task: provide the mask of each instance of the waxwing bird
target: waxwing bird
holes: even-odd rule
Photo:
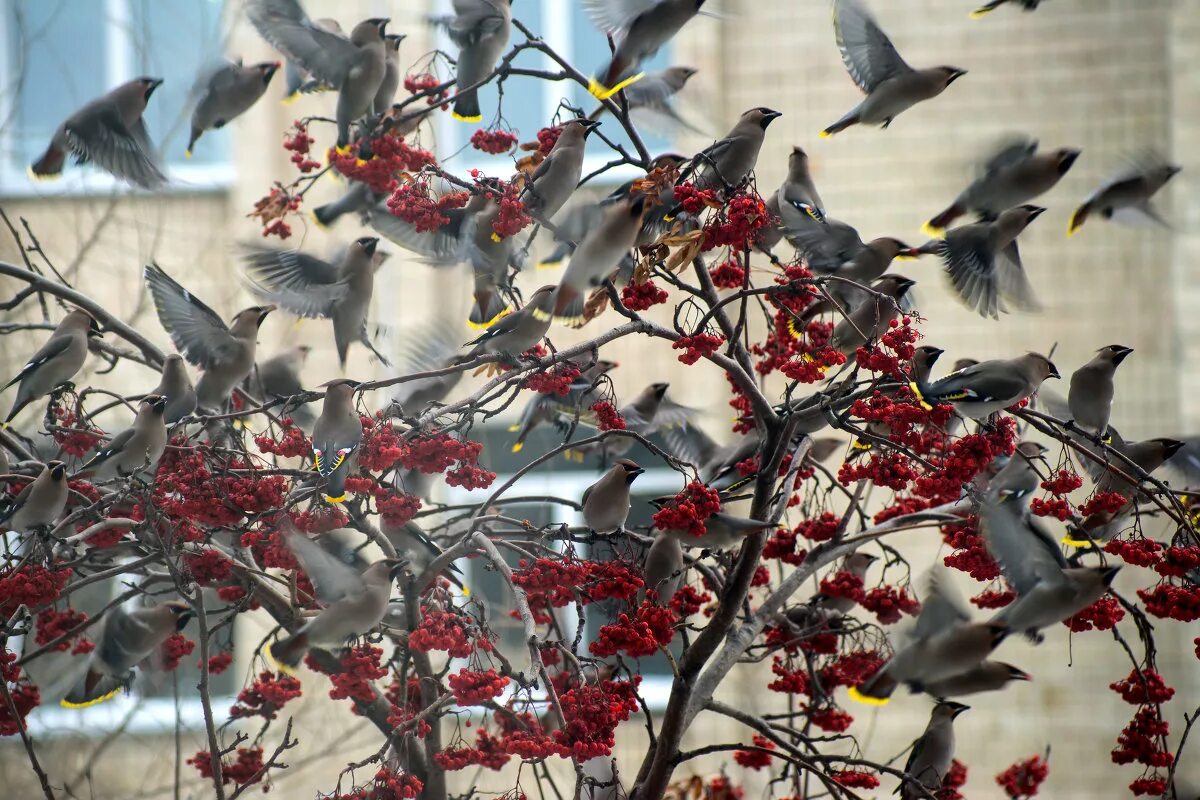
[[[1017,599],[999,611],[992,619],[994,623],[1006,625],[1011,631],[1022,633],[1037,641],[1041,640],[1040,630],[1054,625],[1088,607],[1107,592],[1120,567],[1069,567],[1053,538],[1036,526],[1032,526],[1006,506],[984,501],[979,510],[980,528],[989,552],[999,565],[1007,583],[1017,594]]]
[[[342,503],[346,499],[345,480],[351,470],[354,459],[353,455],[363,438],[362,424],[353,402],[357,381],[342,379],[325,384],[326,392],[322,412],[314,424],[312,442],[314,467],[326,482],[325,499],[334,504]]]
[[[57,128],[46,151],[29,169],[34,178],[55,177],[62,173],[67,153],[73,155],[77,164],[92,163],[117,178],[145,189],[152,189],[166,182],[147,131],[143,115],[152,93],[164,82],[160,78],[141,77],[123,84],[89,103],[73,114]]]
[[[639,591],[639,601],[644,600],[647,592],[656,591],[659,605],[667,606],[682,583],[684,567],[683,549],[679,539],[673,536],[657,536],[647,550],[643,564],[643,572],[644,586]]]
[[[182,602],[171,602],[127,611],[121,606],[114,607],[104,619],[103,628],[96,646],[91,655],[86,675],[61,701],[62,706],[79,708],[105,701],[132,684],[134,667],[154,656],[159,647],[173,634],[183,629],[194,614],[191,607]]]
[[[861,298],[857,306],[836,324],[831,335],[829,345],[848,357],[853,355],[858,348],[875,339],[889,329],[890,323],[901,315],[903,301],[916,282],[904,276],[892,274],[886,275],[874,283],[871,288],[876,294]]]
[[[1063,543],[1075,547],[1088,547],[1093,541],[1103,544],[1118,534],[1124,525],[1124,521],[1134,510],[1139,499],[1145,499],[1139,488],[1141,481],[1140,473],[1123,460],[1114,458],[1098,471],[1095,486],[1095,494],[1114,493],[1126,498],[1126,503],[1115,512],[1095,512],[1084,520],[1080,530],[1071,532],[1063,539]],[[1120,441],[1114,433],[1114,441],[1110,446],[1132,461],[1143,474],[1151,475],[1186,445],[1182,441],[1165,438],[1157,438],[1132,442]]]
[[[536,428],[545,423],[555,424],[561,430],[568,430],[575,419],[585,420],[593,404],[601,399],[600,378],[618,365],[614,362],[598,359],[583,369],[579,377],[571,383],[565,396],[538,393],[527,403],[517,424],[508,430],[518,434],[511,448],[514,453],[522,451],[526,440]]]
[[[392,545],[401,559],[407,562],[407,567],[419,575],[425,571],[435,559],[443,554],[443,550],[417,523],[410,521],[401,526],[389,525],[384,517],[381,521],[380,530]],[[453,563],[445,568],[456,575],[462,573]],[[451,580],[461,586],[461,582],[453,576],[449,576]]]
[[[484,354],[500,354],[509,359],[515,359],[541,341],[549,329],[556,290],[553,285],[545,285],[534,292],[523,307],[503,317],[476,339],[466,343],[474,346],[464,358],[471,359]]]
[[[589,91],[602,101],[645,77],[642,73],[632,74],[643,62],[649,59],[687,23],[700,12],[705,0],[583,0],[583,7],[598,29],[611,37],[615,48],[611,61],[590,80]]]
[[[948,231],[943,239],[935,239],[911,251],[912,255],[935,254],[941,257],[951,286],[968,308],[975,310],[982,316],[997,319],[1000,312],[1007,312],[1009,303],[1022,310],[1036,310],[1039,306],[1021,261],[1016,238],[1046,209],[1031,205],[1023,205],[1003,211],[994,221],[964,225]]]
[[[116,435],[80,467],[80,474],[90,474],[95,481],[104,481],[116,478],[124,479],[144,471],[152,477],[166,448],[168,438],[164,416],[167,400],[164,395],[149,395],[141,401],[133,424]]]
[[[167,398],[163,416],[165,423],[169,425],[176,423],[194,412],[197,404],[197,395],[189,375],[183,358],[175,353],[170,353],[164,360],[159,384],[147,396],[162,396]]]
[[[1063,148],[1048,152],[1038,152],[1038,141],[1023,136],[1006,139],[997,145],[991,154],[979,167],[978,175],[948,208],[927,222],[921,229],[935,238],[956,219],[969,212],[975,212],[985,219],[994,219],[1003,211],[1026,203],[1052,188],[1068,172],[1081,153],[1079,149]]]
[[[622,530],[630,510],[630,494],[632,482],[645,471],[633,461],[623,458],[617,460],[611,468],[596,482],[584,490],[581,500],[584,523],[598,534],[611,534]]]
[[[264,400],[276,400],[290,398],[306,392],[300,375],[312,347],[304,345],[298,345],[282,351],[258,364],[248,383]],[[284,411],[292,416],[306,428],[314,419],[307,406],[302,405],[294,407],[290,404],[285,404]]]
[[[1000,690],[1013,681],[1031,681],[1033,677],[1013,665],[1002,662],[987,660],[973,668],[952,677],[926,684],[925,690],[930,696],[938,698],[959,697],[974,694]]]
[[[285,64],[285,95],[282,101],[286,104],[290,104],[296,100],[300,94],[309,94],[314,92],[335,90],[336,88],[314,77],[302,66],[291,60],[287,60]],[[340,36],[345,37],[345,32],[337,20],[330,18],[319,18],[312,21],[313,25]]]
[[[808,154],[799,146],[794,146],[788,160],[788,173],[775,195],[781,225],[789,234],[806,229],[816,223],[824,223],[826,219],[825,207],[818,192],[811,172]]]
[[[553,147],[526,182],[520,198],[527,213],[539,220],[551,220],[563,206],[574,192],[582,173],[586,136],[600,123],[587,119],[572,119],[563,124],[561,132]]]
[[[1032,462],[1042,459],[1047,449],[1039,443],[1031,441],[1023,441],[1018,444],[1014,453],[987,483],[987,496],[990,501],[998,503],[1012,503],[1023,509],[1028,507],[1028,500],[1041,484],[1041,477]]]
[[[201,74],[192,90],[197,101],[191,117],[191,131],[186,153],[190,158],[197,141],[206,130],[221,128],[253,106],[263,95],[280,66],[279,62],[262,62],[244,67],[239,60],[225,62]]]
[[[1152,199],[1182,168],[1167,162],[1156,154],[1144,154],[1136,162],[1112,177],[1088,197],[1073,213],[1068,226],[1068,236],[1072,236],[1092,214],[1098,214],[1108,220],[1132,224],[1149,223],[1169,227],[1152,204]]]
[[[916,800],[936,794],[941,789],[943,780],[949,771],[956,748],[953,721],[961,713],[968,710],[969,706],[954,702],[942,701],[935,706],[925,731],[914,743],[904,769],[906,779],[898,789],[901,800]]]
[[[369,205],[367,215],[369,224],[376,232],[403,248],[423,257],[428,264],[437,267],[456,266],[468,257],[468,244],[476,228],[472,221],[475,215],[489,207],[489,192],[478,192],[472,195],[463,208],[448,208],[439,212],[449,221],[434,231],[417,231],[415,225],[392,215],[384,204]]]
[[[38,399],[51,393],[60,386],[69,383],[86,361],[89,336],[99,336],[98,324],[88,313],[80,309],[75,309],[65,315],[47,340],[24,365],[18,374],[11,379],[0,391],[19,383],[15,401],[4,422],[10,423],[23,408]]]
[[[702,133],[681,116],[672,101],[675,95],[680,92],[697,72],[693,67],[675,66],[646,73],[642,78],[624,89],[625,99],[633,119],[649,128],[669,131],[673,129],[684,128],[696,133]],[[588,118],[597,120],[608,110],[605,105],[601,105]]]
[[[692,158],[689,170],[695,172],[694,185],[699,189],[713,189],[722,191],[742,184],[754,169],[765,138],[766,129],[774,119],[780,117],[783,113],[764,107],[757,107],[744,112],[729,133],[709,146]]]
[[[928,590],[915,624],[904,643],[897,648],[891,659],[872,676],[849,692],[851,699],[868,704],[881,705],[888,703],[898,684],[906,684],[915,691],[924,691],[929,684],[961,674],[976,667],[985,660],[1010,632],[1003,622],[972,622],[961,600],[947,583],[942,572],[938,570],[930,573]]]
[[[888,128],[894,118],[918,103],[938,96],[967,70],[952,66],[939,66],[915,70],[903,59],[861,0],[836,0],[834,8],[834,23],[838,47],[847,70],[854,82],[866,96],[861,103],[832,125],[820,132],[820,137],[828,137],[856,124],[879,125]]]
[[[361,573],[289,525],[284,528],[285,542],[299,560],[313,584],[323,608],[291,634],[272,643],[267,649],[267,654],[279,669],[289,672],[295,669],[310,648],[341,649],[352,639],[373,630],[387,614],[394,575],[404,566],[403,560],[383,559],[372,564]]]
[[[1094,436],[1102,437],[1106,435],[1115,391],[1114,380],[1116,369],[1133,350],[1121,345],[1109,345],[1097,351],[1097,355],[1071,375],[1067,400],[1072,420],[1078,428]]]
[[[352,342],[361,342],[386,364],[385,359],[376,351],[367,331],[367,320],[374,289],[374,277],[377,267],[376,251],[379,239],[375,237],[361,237],[350,244],[338,265],[295,250],[278,250],[257,246],[248,246],[244,264],[256,295],[301,317],[330,319],[333,324],[335,342],[341,367],[345,368],[349,347]]]
[[[26,484],[15,497],[6,494],[0,502],[0,529],[27,532],[37,528],[49,527],[59,519],[64,511],[69,494],[69,490],[65,465],[60,461],[49,461],[35,479]]]
[[[822,313],[839,310],[844,314],[859,305],[862,300],[871,297],[861,287],[870,285],[881,278],[895,260],[912,258],[912,249],[904,242],[893,237],[880,237],[864,243],[853,226],[836,220],[827,219],[821,224],[811,222],[789,230],[784,233],[816,276],[835,278],[824,283],[825,293],[830,297],[811,304],[800,314],[800,324]]]
[[[1028,12],[1036,11],[1042,0],[990,0],[981,6],[972,11],[969,16],[972,18],[978,18],[987,14],[1001,6],[1011,2],[1020,6],[1023,11]]]
[[[1035,353],[1028,353],[1013,359],[984,361],[951,374],[941,379],[925,385],[913,381],[910,387],[922,404],[929,407],[938,403],[950,403],[965,417],[980,420],[1032,396],[1046,379],[1061,377],[1053,363],[1045,356]]]
[[[385,44],[385,69],[384,76],[376,92],[372,105],[374,114],[382,114],[392,106],[397,91],[401,81],[401,69],[398,55],[401,42],[406,38],[404,34],[386,34],[384,38]]]
[[[693,408],[679,404],[667,398],[668,383],[658,382],[649,385],[639,392],[632,401],[618,408],[618,414],[625,420],[626,429],[647,438],[658,431],[687,427],[689,420],[694,419],[698,412]],[[615,437],[594,444],[578,446],[566,452],[568,456],[582,462],[588,454],[599,454],[603,457],[623,456],[633,448],[635,440],[629,437]]]
[[[348,152],[351,123],[371,112],[373,102],[386,74],[386,44],[384,38],[388,18],[371,18],[358,23],[347,37],[340,32],[316,24],[307,15],[297,0],[248,0],[246,7],[247,17],[262,37],[290,60],[302,67],[318,81],[336,88],[338,95],[336,114],[338,152]]]
[[[272,305],[249,307],[239,312],[228,327],[216,312],[188,291],[158,266],[152,264],[145,267],[143,275],[154,302],[159,320],[177,348],[190,363],[201,368],[203,373],[196,385],[197,407],[212,410],[222,408],[236,386],[244,380],[254,366],[258,330],[268,314],[276,308]]]
[[[622,260],[634,246],[641,228],[646,197],[638,195],[609,205],[594,228],[589,231],[574,252],[564,273],[556,293],[553,316],[555,320],[577,328],[585,324],[585,303],[589,292],[600,286],[616,272]]]
[[[466,122],[478,122],[482,120],[482,112],[479,103],[477,85],[487,80],[492,73],[510,38],[512,23],[511,0],[454,0],[453,5],[455,15],[447,27],[450,38],[460,48],[457,63],[455,100],[452,115],[455,119]]]
[[[510,288],[509,275],[510,268],[519,271],[524,268],[526,257],[523,248],[518,248],[515,236],[503,236],[496,232],[495,223],[499,218],[501,207],[498,197],[489,192],[485,194],[480,210],[464,219],[460,256],[471,264],[474,277],[473,297],[475,301],[468,318],[468,326],[477,329],[487,329],[511,309],[500,292]]]

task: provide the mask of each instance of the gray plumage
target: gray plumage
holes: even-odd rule
[[[860,0],[835,0],[834,21],[838,47],[845,65],[853,81],[866,96],[860,104],[835,123],[819,133],[824,138],[856,124],[881,125],[886,129],[895,117],[918,103],[938,96],[955,80],[965,74],[966,70],[951,66],[913,69],[899,54],[889,38]]]
[[[971,18],[978,18],[1008,3],[1014,3],[1021,7],[1022,11],[1027,12],[1031,12],[1036,10],[1043,0],[990,0],[970,13]]]
[[[849,613],[857,604],[854,599],[842,596],[834,596],[818,593],[809,602],[788,610],[785,615],[790,622],[803,630],[828,622],[831,618]],[[860,579],[864,578],[868,569],[879,557],[867,553],[856,551],[843,559],[839,569]]]
[[[326,393],[322,410],[313,428],[312,445],[315,468],[326,482],[325,497],[330,503],[342,503],[345,499],[345,480],[353,468],[355,451],[363,438],[362,424],[353,403],[356,381],[338,380],[326,384]]]
[[[656,536],[646,553],[643,568],[644,587],[639,591],[639,600],[644,599],[646,593],[651,590],[656,591],[658,603],[664,606],[669,605],[674,595],[683,581],[683,551],[679,538],[672,536]]]
[[[987,496],[990,501],[1000,503],[1012,502],[1018,508],[1025,509],[1032,494],[1039,488],[1042,479],[1032,462],[1040,460],[1047,449],[1037,442],[1025,441],[1019,443],[1014,453],[989,481],[987,487]]]
[[[649,59],[701,10],[704,0],[583,0],[583,8],[601,32],[613,37],[616,49],[609,63],[599,70],[588,89],[600,99],[605,99],[642,76],[631,75],[645,60]]]
[[[1006,209],[1024,204],[1052,188],[1069,170],[1081,153],[1078,149],[1063,148],[1045,153],[1037,153],[1038,141],[1025,137],[1014,137],[1003,140],[979,167],[979,174],[951,205],[924,225],[923,230],[931,235],[936,235],[959,217],[969,212],[976,212],[985,219],[993,219]]]
[[[825,222],[825,207],[818,192],[810,170],[808,154],[801,148],[796,145],[789,156],[787,176],[777,191],[775,196],[782,228],[789,235]]]
[[[1106,434],[1115,390],[1114,383],[1116,369],[1133,350],[1121,345],[1110,345],[1100,349],[1095,357],[1071,374],[1067,401],[1072,421],[1085,432],[1101,437]]]
[[[685,428],[698,413],[696,409],[682,405],[665,397],[670,384],[657,382],[647,386],[636,395],[633,400],[619,407],[617,412],[626,422],[626,429],[646,438],[662,430]],[[604,459],[624,455],[632,449],[636,441],[629,437],[613,437],[598,443],[575,447],[569,452],[581,460],[590,454],[599,454]],[[589,424],[594,424],[594,420],[588,419]]]
[[[384,76],[377,90],[373,100],[372,106],[374,114],[382,114],[391,108],[401,81],[401,67],[399,61],[399,47],[405,36],[401,34],[386,34],[384,38],[385,44],[385,67]]]
[[[702,133],[680,115],[673,101],[674,96],[683,89],[689,80],[698,72],[692,67],[675,66],[646,73],[642,78],[624,89],[624,97],[630,111],[631,118],[642,127],[667,131],[682,128],[698,133]],[[601,105],[589,115],[589,119],[599,119],[608,110],[606,105]]]
[[[985,361],[955,372],[935,382],[923,385],[914,382],[913,386],[920,401],[926,404],[951,403],[962,416],[975,419],[983,419],[996,412],[1009,407],[1033,395],[1047,378],[1060,378],[1057,368],[1046,357],[1036,353],[1028,353],[1013,359]]]
[[[1033,678],[1027,673],[1010,664],[1002,662],[987,660],[973,668],[952,677],[926,684],[924,688],[930,696],[938,698],[958,697],[999,690],[1005,687],[1012,681],[1029,681]]]
[[[265,401],[289,398],[303,394],[306,390],[301,379],[301,373],[312,347],[304,345],[298,345],[282,351],[268,359],[259,363],[248,382],[251,390]],[[291,416],[302,428],[309,429],[314,420],[314,415],[308,405],[288,403],[281,408],[283,413]]]
[[[680,529],[657,529],[661,535],[670,536],[678,540],[683,547],[711,550],[728,550],[740,546],[746,537],[778,526],[773,523],[736,516],[720,511],[704,520],[705,532],[698,536],[692,535],[689,531]],[[660,507],[666,505],[667,501],[661,499],[651,502]]]
[[[351,124],[371,111],[373,102],[386,73],[386,46],[383,38],[388,18],[374,18],[365,20],[354,27],[349,37],[314,23],[307,15],[297,0],[249,0],[245,5],[247,17],[262,37],[275,48],[304,69],[320,82],[336,88],[338,92],[336,115],[338,149],[343,150],[349,145]]]
[[[88,350],[88,337],[99,333],[95,320],[86,312],[80,309],[75,309],[65,315],[48,339],[30,358],[18,373],[0,391],[5,390],[15,384],[19,384],[13,405],[4,421],[10,423],[24,407],[38,399],[51,393],[58,387],[71,381],[85,362]]]
[[[146,189],[152,189],[166,182],[144,122],[143,114],[151,96],[163,80],[156,78],[140,77],[119,86],[84,106],[59,126],[45,152],[29,169],[35,178],[53,177],[61,173],[68,154],[73,154],[76,164],[92,163],[117,178]]]
[[[618,365],[614,362],[598,359],[583,369],[580,375],[570,386],[565,396],[538,393],[528,401],[517,423],[508,430],[517,434],[511,452],[520,452],[527,438],[542,424],[553,423],[561,430],[569,430],[577,419],[586,422],[592,413],[591,406],[603,397],[599,378]]]
[[[1158,155],[1148,153],[1141,156],[1131,165],[1107,181],[1087,198],[1073,213],[1068,228],[1068,236],[1073,235],[1092,214],[1098,214],[1105,219],[1130,223],[1147,222],[1164,227],[1169,227],[1150,201],[1182,168],[1167,162]]]
[[[572,119],[563,124],[560,135],[551,150],[528,178],[520,198],[528,214],[539,220],[551,220],[573,194],[581,176],[587,136],[599,123],[586,119]]]
[[[469,241],[475,230],[472,218],[489,206],[489,195],[483,191],[472,195],[464,207],[444,210],[442,214],[449,221],[434,231],[418,232],[414,225],[395,216],[382,204],[369,205],[367,211],[368,223],[376,232],[403,248],[423,257],[431,266],[440,267],[456,266],[468,258]]]
[[[588,293],[601,285],[617,271],[623,259],[633,247],[641,229],[645,196],[630,197],[607,206],[596,226],[590,230],[575,250],[564,273],[556,293],[554,311],[554,318],[572,327],[580,327],[585,323],[584,312]]]
[[[757,107],[744,112],[729,133],[693,157],[694,183],[697,188],[724,191],[726,187],[735,187],[743,183],[754,169],[765,138],[766,127],[782,113],[765,107]]]
[[[69,494],[65,465],[60,461],[49,461],[34,480],[25,484],[24,488],[14,497],[6,494],[0,504],[0,529],[28,532],[38,528],[51,526],[62,516]]]
[[[236,386],[244,380],[254,366],[258,329],[275,305],[255,306],[240,311],[227,326],[213,310],[183,287],[158,266],[154,264],[145,266],[143,275],[154,302],[159,320],[177,348],[190,363],[201,368],[203,373],[196,385],[197,407],[212,410],[222,408]]]
[[[1120,532],[1126,519],[1134,510],[1139,499],[1145,499],[1145,495],[1140,491],[1141,475],[1122,459],[1113,458],[1103,465],[1089,464],[1089,472],[1095,473],[1095,494],[1116,493],[1127,499],[1125,505],[1115,512],[1096,512],[1082,522],[1082,533],[1072,533],[1064,541],[1074,546],[1088,546],[1088,538],[1104,544]],[[1111,447],[1133,462],[1144,474],[1151,475],[1178,452],[1185,445],[1182,441],[1166,438],[1159,438],[1130,442],[1123,441],[1112,429]]]
[[[939,702],[934,708],[925,731],[914,743],[905,766],[904,771],[908,779],[899,788],[900,800],[914,800],[936,794],[941,790],[943,780],[950,769],[956,746],[953,725],[954,718],[970,707],[954,702]]]
[[[410,332],[402,333],[397,374],[408,375],[446,369],[454,364],[460,345],[460,337],[457,333],[457,324],[446,318],[433,320]],[[416,416],[424,412],[431,404],[443,402],[463,378],[463,370],[455,370],[441,376],[419,379],[398,384],[391,390],[390,403],[398,407],[406,416]]]
[[[617,460],[611,468],[597,481],[585,489],[581,498],[582,513],[585,524],[598,534],[609,534],[619,532],[625,524],[630,510],[630,499],[631,483],[645,471],[633,461],[621,458]]]
[[[285,95],[283,100],[286,105],[295,101],[300,94],[309,94],[315,92],[336,90],[336,86],[331,86],[309,74],[303,66],[291,60],[286,60],[285,65]],[[344,37],[345,33],[338,21],[331,18],[319,18],[312,21],[315,26]]]
[[[296,250],[278,250],[257,246],[246,246],[245,266],[256,295],[301,317],[330,319],[333,323],[334,337],[340,365],[344,370],[350,344],[357,341],[373,350],[367,331],[367,320],[374,289],[374,277],[377,267],[376,252],[378,237],[361,237],[350,244],[337,265]]]
[[[167,355],[163,364],[160,382],[149,394],[166,397],[166,404],[163,417],[166,424],[173,424],[194,412],[197,404],[197,394],[189,375],[183,358],[175,353]]]
[[[828,345],[849,357],[858,349],[887,331],[891,322],[902,314],[901,304],[915,282],[901,275],[886,275],[872,285],[871,289],[883,296],[870,295],[860,298],[858,304],[834,326]]]
[[[449,36],[459,48],[456,73],[456,100],[451,114],[460,121],[477,122],[483,120],[475,85],[488,78],[508,44],[512,25],[511,0],[453,0],[455,15],[448,25]]]
[[[358,213],[364,222],[369,222],[377,213],[391,216],[385,205],[379,205],[384,196],[375,194],[366,183],[352,181],[344,193],[335,200],[314,208],[312,214],[315,221],[322,227],[327,227],[333,224],[344,215]]]
[[[471,265],[474,278],[473,296],[475,301],[468,318],[469,327],[486,330],[511,308],[502,295],[502,290],[510,289],[509,268],[520,270],[525,266],[525,255],[513,236],[501,236],[495,232],[494,224],[499,217],[500,205],[497,197],[487,192],[478,212],[464,216],[458,258],[467,260]]]
[[[197,141],[206,130],[221,128],[254,105],[264,94],[280,64],[276,62],[262,62],[244,67],[240,61],[225,62],[201,75],[193,91],[197,99],[191,118],[191,131],[186,153],[189,157]]]
[[[1023,205],[1003,211],[994,221],[964,225],[948,231],[943,239],[936,239],[914,250],[911,254],[935,254],[942,258],[947,276],[952,287],[967,307],[977,311],[982,316],[997,319],[1000,312],[1009,312],[1009,303],[1022,310],[1037,310],[1039,306],[1021,261],[1016,238],[1046,209],[1037,206]]]
[[[549,330],[555,292],[555,286],[547,285],[538,289],[523,307],[503,317],[477,338],[466,344],[474,346],[465,356],[469,359],[485,354],[501,354],[510,359],[516,358],[539,343]]]
[[[184,603],[172,602],[156,606],[127,611],[120,606],[113,608],[104,619],[102,631],[90,658],[86,675],[61,701],[62,705],[70,707],[82,707],[105,700],[132,683],[134,667],[152,657],[167,638],[183,628],[192,616],[192,609]]]
[[[116,478],[125,479],[142,472],[153,477],[159,460],[165,451],[168,437],[164,416],[167,398],[161,395],[151,395],[141,401],[133,424],[115,435],[80,468],[80,474],[90,474],[95,481],[101,482]]]

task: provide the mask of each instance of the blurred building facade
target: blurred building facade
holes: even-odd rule
[[[1029,349],[1050,352],[1065,375],[1101,346],[1119,342],[1137,351],[1120,369],[1114,422],[1128,438],[1195,433],[1200,427],[1200,316],[1200,160],[1200,21],[1190,0],[1053,0],[1031,15],[1004,8],[979,21],[968,20],[969,0],[878,0],[872,4],[902,55],[913,65],[953,64],[971,71],[942,96],[900,116],[887,131],[854,128],[826,141],[815,135],[860,99],[837,54],[826,2],[726,1],[720,19],[698,18],[676,40],[668,61],[701,70],[684,94],[684,113],[710,136],[681,131],[668,144],[680,153],[696,152],[750,107],[764,105],[784,112],[770,129],[756,176],[764,195],[780,183],[792,145],[806,148],[829,215],[853,223],[866,238],[888,234],[919,245],[919,225],[947,204],[969,179],[972,160],[1003,132],[1028,132],[1046,147],[1080,146],[1081,160],[1043,202],[1049,209],[1021,239],[1023,256],[1043,312],[985,321],[956,304],[931,259],[902,266],[916,279],[927,341],[947,349],[946,359],[1004,357]],[[139,278],[142,264],[155,261],[227,318],[249,303],[236,261],[237,244],[259,236],[247,213],[273,182],[294,175],[281,139],[295,118],[331,113],[330,97],[308,97],[284,107],[279,76],[261,103],[207,142],[190,165],[179,157],[187,140],[182,93],[154,98],[168,108],[150,126],[172,169],[172,187],[156,195],[131,194],[76,168],[54,185],[26,180],[23,167],[69,110],[122,79],[149,72],[185,86],[202,58],[221,49],[250,61],[274,57],[229,3],[176,0],[95,0],[95,20],[60,1],[14,0],[4,13],[1,44],[10,76],[0,96],[0,205],[21,233],[24,220],[62,277],[170,349]],[[1104,634],[1069,637],[1060,629],[1040,647],[1010,641],[1000,655],[1036,676],[1034,682],[978,698],[959,722],[959,757],[972,768],[967,797],[1002,797],[991,777],[1009,763],[1053,747],[1047,796],[1071,800],[1122,795],[1135,770],[1111,764],[1107,752],[1133,710],[1106,687],[1129,672],[1122,651]],[[188,777],[183,796],[204,797],[212,790],[179,760],[207,746],[191,690],[181,685],[179,702],[130,700],[75,716],[55,710],[36,721],[43,762],[97,798],[170,797],[175,769]],[[379,746],[371,726],[326,699],[323,678],[305,674],[305,696],[291,707],[302,746],[290,752],[274,789],[295,798],[333,789],[336,772]],[[1158,201],[1174,230],[1128,229],[1093,221],[1069,242],[1064,234],[1071,210],[1130,154],[1148,147],[1185,166]],[[396,339],[436,313],[465,317],[470,301],[464,272],[431,270],[396,247],[380,274],[373,317]],[[684,368],[670,350],[627,337],[604,348],[603,356],[624,365],[612,374],[618,397],[628,397],[652,380],[669,380],[674,398],[703,408],[702,425],[715,433],[728,430],[723,379],[706,363]],[[333,16],[344,23],[389,14],[393,31],[407,33],[400,59],[412,65],[440,43],[424,19],[450,8],[441,0],[306,0],[311,16]],[[902,697],[880,711],[852,707],[856,732],[870,758],[891,759],[924,729],[929,703],[921,697]],[[573,0],[520,0],[514,13],[588,72],[596,35]],[[260,345],[266,355],[299,342],[314,346],[304,377],[312,386],[339,375],[328,326],[275,315],[263,327]],[[1176,733],[1200,689],[1200,673],[1185,626],[1167,623],[1157,630],[1162,671],[1178,692],[1170,720]],[[783,710],[783,697],[764,690],[768,669],[742,668],[718,695],[750,713]],[[555,110],[562,89],[507,90],[505,117],[540,125]],[[364,232],[347,218],[329,232],[301,223],[286,244],[327,253]],[[11,739],[0,742],[0,769],[21,798],[37,791],[22,748]],[[678,775],[727,769],[752,797],[763,796],[764,777],[715,755],[681,767]],[[471,129],[440,115],[421,132],[422,143],[448,155]],[[158,377],[134,365],[83,379],[132,393],[153,387]],[[634,774],[645,746],[644,726],[631,722],[618,738],[618,762],[625,776]],[[897,540],[919,571],[936,559],[940,539],[924,530]],[[40,334],[0,338],[0,372],[13,374]],[[702,714],[684,744],[688,748],[730,735],[727,720]],[[347,374],[360,379],[385,377],[388,370],[356,351]],[[310,206],[337,196],[344,186],[326,177],[305,199]],[[555,329],[551,335],[559,348],[588,336],[611,315],[576,333]],[[0,230],[0,260],[18,264],[23,256]],[[6,320],[37,316],[36,303],[26,303]],[[320,153],[332,140],[331,131],[314,125]],[[241,656],[233,668],[241,678],[257,668]],[[12,295],[17,285],[0,279],[0,298]],[[522,275],[526,290],[548,278]],[[183,48],[195,30],[202,50]],[[266,629],[238,631],[248,643]]]

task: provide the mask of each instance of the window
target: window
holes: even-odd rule
[[[7,79],[0,87],[0,186],[6,194],[54,194],[110,190],[119,184],[110,177],[94,169],[69,165],[60,181],[34,182],[26,176],[26,167],[42,153],[60,123],[90,100],[125,81],[143,74],[164,78],[146,112],[146,125],[173,182],[194,191],[197,187],[223,185],[231,180],[229,131],[208,131],[198,144],[193,159],[186,161],[183,154],[189,131],[191,89],[199,72],[223,56],[223,0],[8,0],[0,14],[0,61]]]
[[[474,125],[453,119],[447,114],[438,115],[439,154],[451,169],[477,168],[491,175],[505,176],[513,170],[510,156],[489,156],[471,148],[468,142],[470,135],[479,127],[488,127],[497,121],[496,113],[499,108],[503,128],[516,131],[522,141],[532,141],[537,131],[548,124],[563,100],[589,113],[597,104],[585,88],[572,81],[548,81],[516,75],[505,80],[501,101],[495,80],[482,88],[479,94],[484,120]],[[610,56],[607,38],[597,30],[579,4],[570,0],[524,0],[513,5],[513,15],[585,75],[598,71]],[[615,154],[599,141],[589,147],[583,171],[585,175],[612,159]],[[556,71],[557,65],[540,53],[525,51],[514,60],[513,66]],[[670,141],[641,130],[644,140],[652,155],[669,150]],[[633,153],[628,137],[618,125],[610,124],[602,128],[605,134]],[[649,70],[670,66],[669,44],[642,67]],[[614,171],[606,174],[605,183],[615,183],[631,177],[631,173]],[[437,45],[449,54],[456,52],[454,45],[443,31]],[[514,27],[509,46],[524,40],[523,35]],[[450,0],[441,0],[444,13],[451,13]]]

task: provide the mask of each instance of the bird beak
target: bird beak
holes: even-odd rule
[[[591,131],[600,126],[601,122],[598,120],[592,120],[588,119],[590,120],[585,120],[582,124],[585,129],[585,133],[591,132]]]
[[[65,474],[66,466],[63,462],[57,462],[51,465],[50,472],[51,478],[56,481],[62,480]]]
[[[1031,222],[1047,210],[1045,207],[1032,206],[1028,208],[1029,214],[1029,222]]]
[[[1184,447],[1186,443],[1178,440],[1169,440],[1164,443],[1165,458],[1169,459],[1175,455],[1178,451]]]
[[[265,306],[260,308],[258,320],[258,327],[261,327],[267,316],[273,311],[277,309],[277,305],[272,304]]]
[[[764,112],[763,117],[764,124],[768,123],[781,116],[782,116],[782,112],[777,111],[768,109]]]
[[[645,472],[645,469],[639,467],[634,469],[627,471],[627,475],[632,478],[642,474]]]
[[[1107,568],[1104,572],[1103,580],[1105,587],[1110,586],[1117,574],[1121,569],[1120,565]]]
[[[364,242],[363,247],[364,251],[370,256],[373,256],[377,247],[379,241],[377,237],[371,237]]]
[[[1075,149],[1065,149],[1059,160],[1059,167],[1062,172],[1064,172],[1070,168],[1081,154],[1081,150]]]
[[[279,61],[269,63],[264,72],[265,79],[269,81],[282,65]]]
[[[1113,359],[1113,363],[1118,366],[1121,362],[1133,352],[1134,352],[1132,348],[1121,346],[1116,346],[1116,352]]]
[[[951,702],[947,704],[952,710],[954,719],[956,717],[965,711],[970,709],[970,707],[964,704]]]
[[[1032,677],[1030,674],[1016,668],[1012,668],[1010,673],[1013,680],[1032,681]]]
[[[955,68],[948,76],[946,83],[948,85],[969,72],[965,69]]]
[[[152,400],[151,406],[156,414],[161,414],[165,409],[167,399],[165,396],[159,395]]]

